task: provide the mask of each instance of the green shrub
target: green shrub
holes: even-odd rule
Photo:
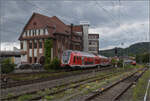
[[[112,59],[111,62],[114,67],[117,63],[118,63],[116,59]]]
[[[32,95],[26,95],[28,94],[21,96],[16,100],[19,101],[29,101],[32,97]]]
[[[59,69],[60,67],[60,60],[59,59],[55,57],[51,63],[53,69]]]
[[[59,59],[55,57],[49,64],[45,64],[44,67],[46,70],[55,69],[59,69],[60,65],[60,60]]]
[[[11,63],[11,60],[10,59],[6,59],[2,61],[1,64],[1,72],[3,73],[7,73],[5,74],[12,72],[14,70],[15,64]]]
[[[123,60],[119,60],[117,64],[119,68],[120,67],[123,67]]]

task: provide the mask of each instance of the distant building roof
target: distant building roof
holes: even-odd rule
[[[6,57],[17,56],[21,56],[21,52],[17,51],[0,51],[0,57]]]

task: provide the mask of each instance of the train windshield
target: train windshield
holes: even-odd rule
[[[66,51],[65,53],[64,51],[62,58],[64,63],[67,64],[69,60],[71,52],[72,51]]]

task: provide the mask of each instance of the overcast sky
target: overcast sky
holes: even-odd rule
[[[116,47],[126,47],[134,43],[146,41],[148,41],[149,16],[149,4],[148,0],[120,0],[120,2],[117,0],[107,0],[109,1],[101,0],[86,0],[88,1],[82,0],[73,1],[65,0],[67,1],[59,0],[5,0],[0,0],[0,8],[0,20],[1,24],[0,28],[1,36],[1,46],[2,50],[8,50],[12,49],[13,46],[20,48],[18,38],[23,28],[31,16],[33,12],[35,12],[43,14],[49,16],[56,16],[61,19],[64,23],[68,24],[72,23],[77,24],[81,21],[88,21],[90,24],[89,32],[92,33],[99,33],[100,37],[99,41],[100,43],[100,50],[113,48]],[[123,44],[121,46],[121,43],[125,43]]]

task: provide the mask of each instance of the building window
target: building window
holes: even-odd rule
[[[38,33],[40,36],[40,30],[39,28]]]
[[[42,48],[42,42],[39,42],[39,48]]]
[[[36,29],[34,31],[36,37],[37,32],[36,34]]]
[[[35,34],[35,30],[33,30],[33,37]]]
[[[43,29],[40,29],[40,35],[43,35]]]
[[[37,28],[36,33],[36,35],[39,35],[38,30]]]
[[[21,41],[21,49],[23,49],[23,43]]]
[[[29,30],[32,32],[30,33],[32,37],[33,34],[33,30]]]
[[[74,56],[74,64],[75,62],[76,56]]]
[[[36,64],[37,62],[37,58],[35,56],[34,61]]]
[[[89,43],[90,46],[92,44],[90,40]]]
[[[31,30],[29,30],[29,36],[31,36]]]
[[[27,31],[25,31],[25,36],[27,36]]]
[[[46,29],[44,28],[43,30],[43,34],[46,34]]]
[[[29,49],[32,49],[32,43],[30,41],[29,45]]]
[[[37,48],[37,44],[38,43],[34,42],[34,48]]]

